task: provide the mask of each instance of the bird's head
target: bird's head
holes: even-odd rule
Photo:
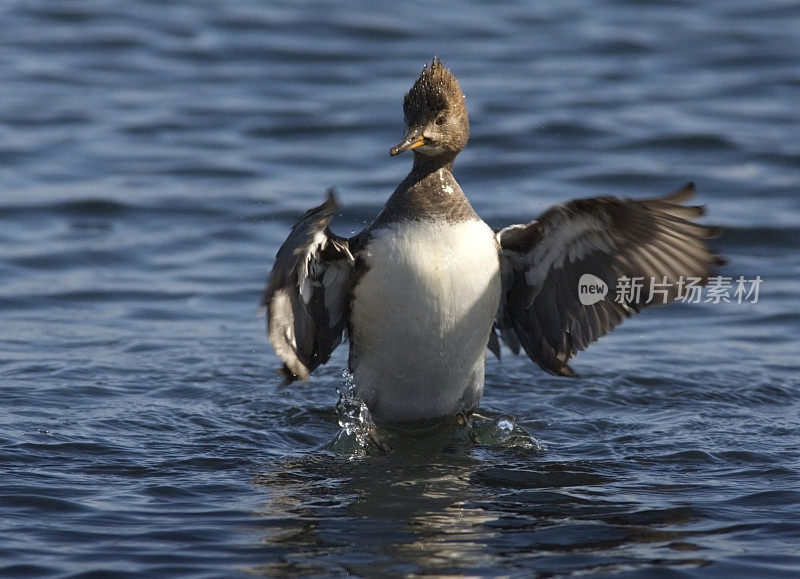
[[[434,58],[430,65],[425,66],[416,82],[405,96],[403,104],[406,125],[408,130],[404,139],[390,150],[390,155],[394,156],[412,149],[416,155],[424,155],[428,157],[443,157],[452,159],[463,149],[467,142],[469,133],[469,124],[464,95],[457,80],[438,58]]]

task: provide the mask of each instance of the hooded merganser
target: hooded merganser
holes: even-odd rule
[[[705,243],[716,230],[691,221],[703,214],[702,208],[682,204],[694,194],[691,183],[670,196],[642,201],[609,197],[577,200],[553,207],[534,221],[494,231],[477,216],[452,174],[453,161],[468,141],[469,125],[464,96],[454,75],[436,58],[423,71],[403,101],[407,135],[389,152],[393,156],[413,150],[413,166],[372,224],[349,240],[333,234],[328,226],[337,207],[332,191],[324,203],[304,214],[278,252],[265,295],[269,339],[284,364],[281,371],[287,382],[306,378],[318,365],[326,363],[346,332],[350,345],[348,365],[358,394],[378,421],[405,422],[473,412],[482,397],[486,347],[499,356],[498,334],[516,354],[521,348],[544,370],[555,375],[574,376],[566,362],[632,314],[647,306],[647,291],[617,301],[614,291],[588,305],[578,298],[579,281],[584,274],[612,289],[619,278],[653,278],[668,288],[663,301],[675,300],[680,277],[708,279],[712,268],[722,262]]]

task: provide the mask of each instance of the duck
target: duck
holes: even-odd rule
[[[306,212],[294,225],[276,255],[263,298],[266,309],[268,339],[283,364],[279,371],[286,384],[309,378],[345,338],[349,344],[348,367],[356,394],[377,422],[407,423],[470,415],[477,409],[483,395],[487,350],[500,357],[501,340],[516,354],[522,351],[544,371],[555,376],[575,377],[569,361],[627,318],[647,307],[678,300],[683,280],[694,279],[704,284],[722,260],[707,244],[719,231],[694,221],[704,214],[704,207],[685,204],[695,194],[692,182],[664,197],[642,200],[609,196],[573,200],[551,207],[535,220],[494,230],[477,215],[453,174],[454,161],[469,141],[469,121],[464,94],[454,74],[436,57],[423,70],[402,101],[407,134],[389,151],[392,157],[412,152],[413,165],[371,224],[348,239],[332,232],[329,225],[339,206],[332,189],[322,204]],[[621,280],[658,280],[659,300],[646,292],[613,292]]]

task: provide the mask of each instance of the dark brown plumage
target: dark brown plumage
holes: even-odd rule
[[[426,65],[415,83],[404,98],[403,105],[405,121],[409,132],[404,143],[408,144],[418,136],[424,136],[426,145],[440,149],[439,155],[446,157],[449,162],[466,146],[469,135],[469,122],[464,95],[457,80],[437,57],[430,65]],[[402,144],[392,150],[393,155],[406,150]]]
[[[503,259],[504,291],[496,324],[507,344],[517,353],[522,345],[529,357],[551,374],[574,376],[567,362],[628,317],[651,305],[662,305],[676,300],[682,279],[695,278],[703,285],[714,268],[724,263],[706,244],[706,240],[719,234],[717,229],[691,222],[704,214],[702,207],[682,205],[694,195],[694,185],[690,183],[674,194],[659,199],[635,200],[606,197],[577,200],[553,207],[530,224],[512,226],[499,232]],[[591,305],[583,305],[578,298],[579,280],[584,273],[602,279],[610,291],[605,298]],[[643,280],[644,285],[637,297],[633,291],[618,301],[614,289],[622,278]],[[652,278],[665,293],[651,296],[648,288]]]
[[[408,126],[424,124],[433,120],[436,114],[447,110],[451,114],[467,117],[467,113],[463,93],[457,80],[438,58],[434,58],[430,65],[426,65],[415,83],[405,96],[403,102],[405,121]]]

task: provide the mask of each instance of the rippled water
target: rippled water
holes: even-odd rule
[[[577,0],[560,3],[378,3],[45,0],[3,3],[0,16],[0,576],[168,576],[441,574],[543,576],[579,573],[794,576],[800,573],[800,299],[800,112],[800,5],[787,1],[642,2]],[[326,186],[337,185],[344,207],[334,226],[344,236],[368,223],[407,170],[410,159],[388,159],[388,149],[402,134],[401,96],[434,53],[445,59],[467,92],[473,133],[455,173],[478,211],[494,227],[527,219],[566,198],[610,194],[645,197],[667,192],[692,179],[724,235],[716,244],[730,262],[724,275],[764,278],[758,304],[701,304],[653,310],[631,320],[575,360],[579,380],[554,379],[506,351],[503,362],[489,361],[482,422],[471,433],[460,429],[407,437],[388,453],[346,445],[335,405],[346,385],[344,348],[309,383],[283,389],[273,371],[278,362],[266,343],[257,304],[272,257],[299,212],[319,202]]]

